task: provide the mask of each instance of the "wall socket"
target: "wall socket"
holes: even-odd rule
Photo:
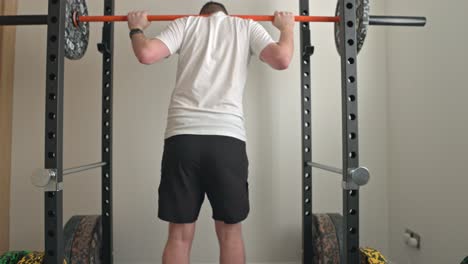
[[[415,232],[409,229],[405,229],[404,237],[404,241],[407,246],[419,249],[421,248],[421,236]]]

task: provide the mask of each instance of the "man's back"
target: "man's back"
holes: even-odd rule
[[[271,36],[256,22],[228,16],[220,11],[208,17],[190,17],[176,20],[163,32],[157,37],[167,45],[171,54],[178,53],[179,59],[176,85],[171,100],[169,111],[166,138],[180,134],[203,134],[232,136],[242,140],[246,140],[244,124],[242,99],[247,76],[247,70],[251,55],[260,53],[265,47],[273,42]]]

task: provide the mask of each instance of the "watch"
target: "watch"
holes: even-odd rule
[[[129,33],[129,37],[132,38],[133,35],[138,34],[142,34],[144,33],[143,30],[142,30],[138,28],[134,28],[136,29],[131,29]]]

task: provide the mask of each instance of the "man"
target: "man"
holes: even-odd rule
[[[189,17],[176,20],[155,38],[147,38],[142,31],[150,25],[146,12],[129,12],[128,21],[134,54],[142,64],[152,64],[178,52],[179,57],[176,86],[173,92],[169,109],[161,171],[161,182],[159,188],[159,204],[158,217],[163,220],[169,222],[169,235],[163,256],[163,264],[188,264],[195,226],[202,203],[206,194],[213,210],[213,217],[220,246],[220,264],[245,264],[244,242],[242,238],[241,223],[249,214],[248,185],[247,181],[248,169],[248,160],[245,147],[246,136],[245,132],[242,101],[250,57],[253,53],[274,69],[283,70],[288,68],[293,54],[293,38],[294,18],[291,12],[275,12],[274,25],[279,29],[281,34],[279,42],[275,42],[263,27],[256,22],[228,16],[226,8],[220,3],[210,2],[204,5],[200,13],[203,17]]]

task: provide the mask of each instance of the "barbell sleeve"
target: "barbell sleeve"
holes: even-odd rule
[[[0,25],[46,25],[47,23],[48,16],[46,15],[20,15],[18,16],[0,16]]]
[[[425,26],[427,21],[426,17],[419,17],[399,16],[370,16],[369,20],[369,24],[372,26],[410,26],[423,27]]]

